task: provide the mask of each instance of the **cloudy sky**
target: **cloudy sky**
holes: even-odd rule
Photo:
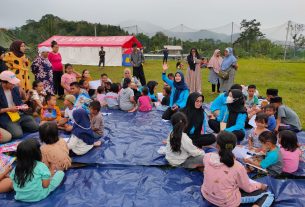
[[[262,23],[262,27],[271,27],[283,24],[289,20],[301,23],[305,23],[305,0],[215,0],[129,0],[48,0],[7,0],[1,2],[0,23],[0,27],[9,28],[23,25],[27,19],[39,20],[45,14],[53,14],[68,20],[84,20],[97,23],[118,25],[122,22],[129,20],[137,20],[146,21],[166,28],[170,28],[179,24],[183,24],[195,29],[208,28],[213,28],[227,24],[232,21],[238,24],[243,18],[250,19],[255,18]]]

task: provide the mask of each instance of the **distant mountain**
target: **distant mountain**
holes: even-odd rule
[[[168,36],[173,37],[179,38],[185,41],[188,40],[193,41],[197,41],[200,39],[210,39],[219,40],[223,42],[230,42],[231,40],[231,36],[226,34],[220,33],[215,32],[207,30],[199,30],[192,29],[186,26],[180,26],[184,28],[179,28],[179,26],[176,27],[171,29],[166,29],[160,26],[155,25],[151,23],[143,21],[139,21],[129,20],[119,23],[120,27],[131,34],[142,33],[143,33],[151,37],[152,36],[156,34],[157,32],[161,32]],[[237,39],[239,36],[239,34],[234,34],[233,37],[233,41]]]

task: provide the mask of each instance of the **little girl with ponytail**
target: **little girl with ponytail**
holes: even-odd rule
[[[250,182],[246,170],[242,164],[236,161],[232,151],[236,145],[236,137],[232,132],[221,131],[217,137],[217,145],[218,153],[207,153],[204,158],[203,162],[205,167],[204,170],[204,180],[201,191],[204,198],[213,204],[219,206],[229,206],[236,207],[243,203],[252,203],[254,207],[262,206],[266,207],[270,207],[275,197],[270,192],[266,191],[267,187],[266,185],[255,181]]]
[[[187,117],[181,112],[177,112],[171,117],[171,121],[173,128],[167,139],[166,154],[166,158],[170,165],[175,166],[180,166],[186,168],[195,168],[203,166],[203,161],[204,151],[198,148],[193,145],[192,141],[185,132],[188,125],[187,121]]]

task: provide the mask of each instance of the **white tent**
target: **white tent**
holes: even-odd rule
[[[62,62],[65,63],[88,65],[98,65],[99,59],[99,53],[101,46],[106,53],[105,58],[105,66],[121,66],[123,61],[122,55],[126,48],[131,48],[133,43],[137,43],[137,47],[142,47],[141,43],[133,36],[108,36],[102,37],[80,36],[53,36],[45,41],[39,44],[38,47],[46,46],[50,47],[52,41],[55,40],[58,44],[60,48],[60,53],[62,57]]]

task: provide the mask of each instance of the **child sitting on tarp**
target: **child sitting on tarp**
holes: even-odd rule
[[[298,140],[295,132],[287,130],[286,130],[279,132],[279,137],[280,151],[282,156],[283,162],[283,174],[287,176],[288,174],[288,176],[292,173],[296,172],[298,170],[300,158],[302,154],[301,150],[299,148]]]
[[[56,96],[51,94],[48,94],[45,99],[45,103],[46,103],[41,110],[41,124],[42,124],[46,121],[56,121],[58,124],[61,119],[61,114],[60,110],[58,106],[56,106]]]
[[[99,86],[97,89],[96,93],[96,97],[95,100],[98,101],[100,102],[98,103],[100,103],[102,107],[106,106],[107,104],[105,100],[106,93],[105,92],[105,87],[103,86]]]
[[[71,95],[69,94],[65,96],[64,103],[65,108],[66,106],[64,113],[64,118],[61,119],[58,125],[59,129],[65,130],[67,132],[71,132],[73,127],[74,120],[73,119],[73,112],[75,109],[74,105],[75,101],[76,100],[74,95]]]
[[[39,136],[42,143],[41,147],[40,148],[42,156],[42,162],[51,170],[67,170],[71,165],[72,160],[69,156],[69,150],[67,144],[65,140],[58,137],[58,128],[55,122],[48,122],[46,123],[45,123],[39,127]]]
[[[262,151],[262,145],[260,141],[259,140],[259,135],[265,131],[269,131],[268,130],[266,127],[268,122],[268,115],[263,112],[260,112],[256,115],[255,120],[256,127],[251,129],[250,133],[248,137],[248,145],[250,150],[254,149],[257,153],[258,152]]]
[[[119,93],[119,106],[121,110],[129,112],[135,112],[137,108],[136,106],[136,102],[134,98],[134,91],[130,88],[131,84],[131,80],[129,78],[125,78],[124,80],[123,87]]]
[[[76,155],[81,155],[85,154],[94,147],[100,146],[101,145],[101,141],[95,141],[94,134],[93,130],[92,130],[89,116],[85,109],[80,108],[73,111],[73,117],[74,121],[71,138],[69,139],[68,143],[68,147],[71,151],[71,156]]]
[[[218,153],[206,153],[203,160],[205,166],[204,173],[204,181],[201,187],[201,191],[204,198],[213,204],[218,206],[227,207],[239,206],[243,203],[252,204],[252,206],[263,206],[270,207],[274,199],[274,195],[267,191],[267,187],[265,184],[250,180],[243,165],[236,160],[232,152],[232,151],[236,145],[236,137],[232,133],[223,131],[218,134],[217,139],[217,145]]]
[[[152,104],[150,96],[148,96],[149,91],[148,88],[144,86],[142,89],[141,95],[138,100],[138,110],[142,112],[147,112],[152,110]]]
[[[276,120],[274,115],[276,111],[275,107],[271,104],[269,104],[264,107],[265,112],[268,116],[268,127],[267,125],[268,130],[273,131],[274,131],[274,130],[276,127]]]
[[[258,108],[259,102],[258,97],[255,95],[256,87],[255,85],[249,85],[248,88],[246,98],[245,104],[247,111],[249,119],[250,118],[257,113],[257,112],[261,110]]]
[[[118,96],[119,89],[119,85],[115,83],[112,83],[111,85],[110,92],[106,93],[105,97],[104,99],[109,109],[119,109]]]
[[[27,92],[27,100],[25,103],[31,108],[27,111],[31,111],[31,114],[35,115],[33,116],[37,116],[39,115],[41,110],[43,107],[44,100],[46,95],[43,84],[41,81],[37,80],[38,81],[33,81],[32,85],[33,89]]]
[[[247,158],[243,158],[245,162],[264,169],[267,169],[268,174],[275,177],[281,174],[282,172],[282,167],[283,163],[282,158],[279,147],[277,147],[277,139],[276,135],[272,132],[268,131],[264,131],[266,132],[262,132],[259,136],[259,139],[263,146],[262,147],[267,151],[264,159],[260,161]]]
[[[55,171],[55,169],[51,167],[51,171],[42,161],[42,157],[40,149],[40,145],[36,139],[31,138],[23,141],[18,145],[16,154],[17,156],[16,167],[11,172],[10,177],[13,182],[13,187],[16,193],[14,198],[19,201],[30,202],[36,202],[41,200],[45,198],[60,185],[64,177],[64,172],[60,170]]]
[[[280,97],[275,97],[270,99],[270,103],[276,108],[277,112],[276,128],[275,129],[276,132],[284,130],[290,130],[296,132],[298,132],[302,130],[302,128],[300,120],[298,116],[295,111],[285,105],[282,104],[282,98]]]
[[[90,120],[92,131],[93,129],[94,138],[98,139],[104,135],[104,123],[102,113],[100,112],[101,108],[101,105],[99,101],[92,101],[89,106],[90,110]]]

